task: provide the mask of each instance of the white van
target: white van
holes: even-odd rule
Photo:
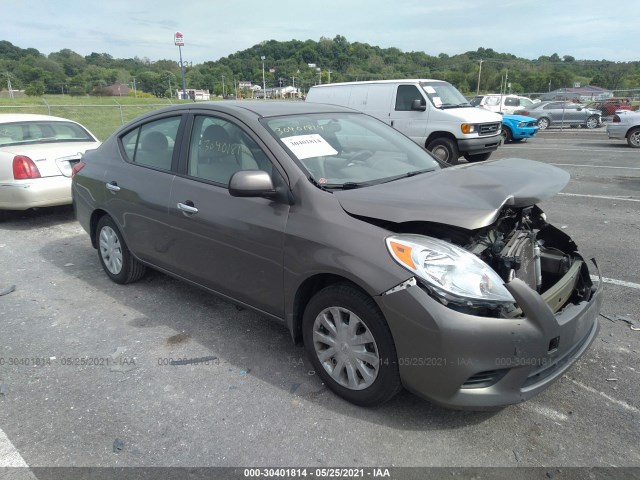
[[[345,106],[358,110],[380,119],[400,131],[444,161],[450,163],[456,163],[461,154],[470,162],[486,160],[499,145],[501,138],[501,116],[495,113],[472,107],[454,86],[444,81],[425,79],[413,79],[409,80],[390,80],[328,84],[314,86],[308,91],[306,102],[323,103]]]

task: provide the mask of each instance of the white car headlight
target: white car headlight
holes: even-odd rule
[[[400,234],[387,237],[386,242],[389,253],[399,264],[414,273],[431,287],[446,300],[451,301],[463,302],[467,304],[484,303],[515,303],[514,299],[504,285],[503,281],[499,275],[478,257],[462,248],[447,242],[432,237],[410,234]]]

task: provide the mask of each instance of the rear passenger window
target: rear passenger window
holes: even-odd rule
[[[505,100],[505,105],[508,106],[519,106],[519,100],[518,98],[508,97]]]
[[[181,117],[170,117],[146,124],[128,133],[121,138],[122,147],[128,160],[135,163],[163,170],[171,170],[174,148]]]

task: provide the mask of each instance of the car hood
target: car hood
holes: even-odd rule
[[[523,122],[527,122],[536,121],[536,119],[532,117],[522,115],[512,114],[507,114],[503,115],[503,121],[513,122],[518,123]]]
[[[487,226],[494,222],[504,206],[524,207],[535,204],[554,195],[563,189],[569,181],[569,173],[551,165],[527,159],[510,158],[486,162],[461,165],[360,189],[335,191],[335,195],[343,208],[348,214],[398,223],[413,221],[426,221],[450,225],[467,229],[475,229]]]
[[[462,122],[471,123],[482,123],[501,122],[503,117],[499,114],[484,108],[478,107],[470,107],[450,108],[446,109],[447,114],[451,119],[455,119]]]

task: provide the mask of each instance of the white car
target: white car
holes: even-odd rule
[[[629,146],[636,148],[640,148],[640,111],[622,111],[622,110],[615,113],[611,121],[607,123],[607,133],[609,138],[622,139],[626,139]]]
[[[0,114],[0,216],[6,210],[25,210],[30,208],[71,204],[71,183],[72,169],[86,150],[97,148],[100,144],[99,140],[83,126],[76,122],[62,118],[44,115],[24,114]]]
[[[506,95],[494,94],[489,94],[485,95],[479,95],[470,100],[471,105],[483,108],[497,113],[508,114],[512,114],[517,110],[528,107],[535,103],[537,103],[527,97],[507,94]]]

